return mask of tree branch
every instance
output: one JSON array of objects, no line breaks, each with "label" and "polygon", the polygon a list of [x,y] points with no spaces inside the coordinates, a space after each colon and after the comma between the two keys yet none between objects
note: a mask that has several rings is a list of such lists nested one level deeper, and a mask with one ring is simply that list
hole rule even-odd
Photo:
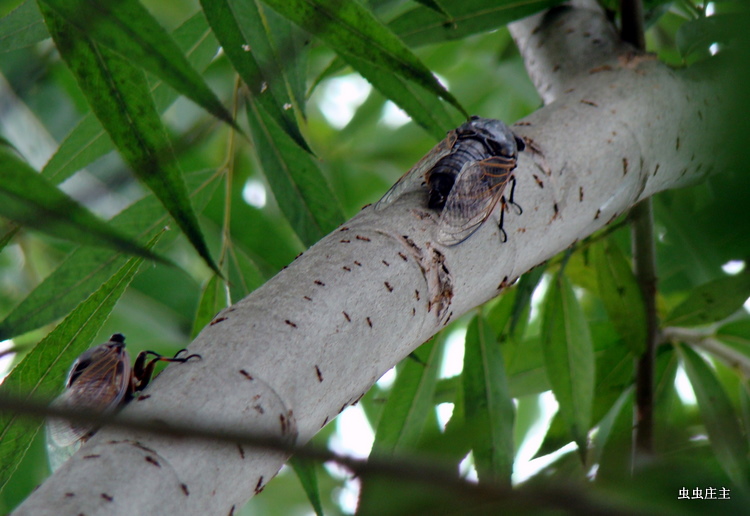
[{"label": "tree branch", "polygon": [[[659,514],[643,510],[633,511],[632,507],[585,491],[579,486],[546,487],[538,486],[515,490],[499,485],[476,483],[446,471],[444,465],[436,462],[416,460],[412,457],[387,456],[383,458],[373,457],[366,460],[355,458],[310,445],[300,446],[272,435],[265,435],[241,430],[217,431],[208,424],[200,426],[186,425],[178,421],[145,421],[139,418],[108,414],[89,410],[47,405],[29,400],[14,399],[7,396],[0,396],[0,411],[9,411],[34,417],[50,417],[61,418],[95,427],[107,426],[182,440],[228,443],[249,454],[255,447],[322,462],[335,462],[357,476],[383,475],[404,482],[428,485],[445,489],[470,503],[485,504],[512,503],[516,508],[534,509],[545,508],[560,509],[571,512],[606,516]],[[141,456],[151,467],[161,468],[161,464],[153,455],[154,451],[135,441],[121,441],[110,444]],[[103,457],[94,452],[79,458],[93,464]],[[183,497],[191,497],[190,489],[181,488]]]},{"label": "tree branch", "polygon": [[[527,150],[518,159],[516,200],[524,209],[523,215],[504,217],[509,241],[501,243],[497,226],[489,221],[464,243],[447,249],[434,243],[435,214],[425,208],[425,192],[410,192],[381,213],[366,208],[245,299],[220,313],[189,347],[204,358],[200,361],[167,368],[147,391],[147,399],[130,404],[123,413],[152,420],[178,420],[197,427],[210,423],[216,431],[247,428],[303,444],[342,410],[357,401],[382,374],[453,319],[492,298],[518,276],[611,221],[640,200],[662,190],[700,180],[719,166],[706,135],[719,126],[719,98],[714,94],[714,75],[698,79],[671,70],[654,60],[624,55],[617,35],[598,10],[564,7],[523,21],[512,29],[535,80],[548,85],[544,100],[557,100],[516,124],[514,130],[527,140]],[[277,473],[287,454],[260,449],[239,453],[236,445],[168,439],[135,431],[104,429],[85,444],[77,455],[27,499],[15,513],[39,515],[69,513],[124,515],[151,513],[157,508],[164,514],[224,514],[241,505]],[[124,439],[148,447],[163,467],[155,468],[136,453],[124,453],[113,443]],[[94,453],[103,460],[83,460]]]}]

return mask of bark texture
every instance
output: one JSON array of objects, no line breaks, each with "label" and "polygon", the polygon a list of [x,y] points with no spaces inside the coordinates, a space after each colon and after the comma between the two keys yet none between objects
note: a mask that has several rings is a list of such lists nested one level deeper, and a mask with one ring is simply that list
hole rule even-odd
[{"label": "bark texture", "polygon": [[[156,421],[180,420],[199,427],[271,433],[303,444],[346,407],[355,403],[382,374],[449,322],[495,296],[525,272],[615,219],[638,201],[661,191],[697,181],[718,168],[707,138],[719,121],[715,82],[692,79],[689,72],[674,72],[651,57],[637,55],[624,44],[595,5],[563,6],[514,24],[511,30],[546,106],[516,124],[513,130],[526,139],[528,149],[519,156],[515,200],[523,209],[523,215],[505,214],[506,243],[501,243],[497,225],[489,221],[464,243],[446,249],[434,243],[436,214],[426,209],[426,192],[409,192],[382,213],[368,207],[314,246],[253,294],[219,314],[188,348],[204,359],[168,368],[147,391],[148,399],[130,404],[126,414]],[[277,473],[287,457],[277,452],[105,428],[18,508],[16,515],[230,514],[256,493]]]}]

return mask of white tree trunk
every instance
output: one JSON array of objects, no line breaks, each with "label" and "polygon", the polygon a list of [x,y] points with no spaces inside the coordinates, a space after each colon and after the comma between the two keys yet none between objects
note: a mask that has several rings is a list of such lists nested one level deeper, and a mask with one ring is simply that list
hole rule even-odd
[{"label": "white tree trunk", "polygon": [[[449,322],[495,296],[524,273],[627,211],[634,203],[657,192],[699,180],[717,167],[707,137],[718,125],[718,104],[714,82],[691,79],[686,72],[675,72],[651,58],[637,57],[621,44],[600,11],[566,7],[516,23],[512,29],[532,77],[548,105],[513,126],[528,141],[527,150],[519,155],[515,198],[524,214],[506,213],[507,243],[501,243],[497,225],[489,222],[462,244],[446,249],[434,243],[435,215],[425,208],[425,192],[407,194],[382,213],[367,207],[248,297],[222,312],[192,343],[189,352],[202,354],[203,360],[169,367],[147,391],[148,399],[130,404],[124,412],[151,420],[184,420],[198,427],[273,433],[304,443],[345,408],[353,404],[389,369]],[[287,458],[278,452],[109,429],[104,429],[30,497],[14,514],[35,515],[232,514],[276,474]]]}]

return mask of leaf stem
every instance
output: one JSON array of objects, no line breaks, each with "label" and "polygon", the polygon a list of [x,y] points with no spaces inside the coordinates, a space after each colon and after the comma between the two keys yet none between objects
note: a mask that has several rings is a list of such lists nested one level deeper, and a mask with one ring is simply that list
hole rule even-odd
[{"label": "leaf stem", "polygon": [[646,344],[644,353],[637,359],[636,368],[635,419],[633,441],[633,465],[637,464],[639,457],[652,455],[654,451],[653,422],[654,400],[654,366],[658,335],[658,322],[655,299],[657,282],[653,225],[653,217],[651,201],[647,199],[638,204],[631,210],[634,265],[634,272],[642,293],[646,315]]},{"label": "leaf stem", "polygon": [[642,0],[620,0],[621,26],[620,36],[622,40],[634,46],[638,51],[645,51],[645,40],[643,22],[643,7]]}]

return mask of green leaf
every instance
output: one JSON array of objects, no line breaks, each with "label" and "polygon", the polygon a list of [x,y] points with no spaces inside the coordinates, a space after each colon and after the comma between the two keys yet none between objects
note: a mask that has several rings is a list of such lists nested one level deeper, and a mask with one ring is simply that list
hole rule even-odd
[{"label": "green leaf", "polygon": [[512,338],[507,341],[503,347],[503,353],[512,397],[536,394],[550,390],[550,384],[547,378],[547,374],[544,364],[541,341],[539,336],[520,341]]},{"label": "green leaf", "polygon": [[723,325],[715,331],[715,336],[720,340],[736,350],[750,357],[750,319],[740,319]]},{"label": "green leaf", "polygon": [[311,36],[300,28],[268,7],[261,6],[259,1],[254,0],[265,21],[264,28],[267,26],[268,37],[285,75],[287,86],[296,107],[303,116],[307,100],[306,94],[307,82],[307,74],[309,59]]},{"label": "green leaf", "polygon": [[7,246],[20,229],[20,226],[14,223],[10,223],[7,227],[5,232],[0,236],[0,253]]},{"label": "green leaf", "polygon": [[611,434],[616,421],[624,407],[632,403],[634,389],[630,387],[624,390],[605,416],[599,423],[598,428],[594,442],[594,455],[591,462],[597,463],[600,462],[606,445]]},{"label": "green leaf", "polygon": [[175,157],[169,140],[153,102],[144,73],[110,51],[94,42],[81,32],[45,7],[42,11],[51,34],[63,58],[74,75],[94,112],[123,157],[137,177],[147,185],[161,201],[198,253],[214,271],[219,272],[210,254],[189,199],[182,174]]},{"label": "green leaf", "polygon": [[324,514],[321,501],[316,470],[316,464],[314,461],[303,459],[299,457],[292,457],[289,462],[296,474],[317,516],[323,516]]},{"label": "green leaf", "polygon": [[[113,143],[94,114],[90,112],[79,122],[62,143],[42,171],[43,175],[56,183],[62,182],[73,174],[114,149]],[[203,15],[199,12],[184,23],[174,31],[173,37],[192,65],[199,70],[205,69],[216,54],[219,44],[213,36]],[[163,113],[178,97],[178,93],[161,81],[157,81],[150,87],[158,112]]]},{"label": "green leaf", "polygon": [[219,311],[228,306],[226,287],[223,280],[217,275],[213,275],[206,283],[203,287],[191,333],[191,340],[195,338],[201,330],[209,324]]},{"label": "green leaf", "polygon": [[665,324],[680,326],[696,326],[719,321],[731,315],[741,308],[750,296],[750,272],[744,272],[735,276],[721,278],[702,285],[694,289],[686,299],[671,311],[665,320]]},{"label": "green leaf", "polygon": [[143,247],[131,241],[128,237],[113,229],[55,187],[19,158],[12,149],[0,143],[0,215],[20,224],[75,243],[110,247],[129,254],[133,254],[164,262],[164,260]]},{"label": "green leaf", "polygon": [[418,3],[438,13],[447,18],[450,16],[437,1],[433,0],[414,0]]},{"label": "green leaf", "polygon": [[532,296],[543,276],[546,269],[545,265],[539,265],[522,275],[515,289],[517,293],[515,299],[513,310],[511,316],[509,332],[514,335],[518,334],[522,335],[525,329],[529,314]]},{"label": "green leaf", "polygon": [[257,264],[242,250],[234,246],[230,248],[230,255],[228,269],[230,300],[233,303],[245,297],[265,282],[267,277],[262,274]]},{"label": "green leaf", "polygon": [[748,443],[743,435],[739,424],[737,415],[725,391],[711,369],[701,357],[688,346],[679,346],[679,351],[682,357],[684,367],[696,397],[703,421],[709,436],[711,446],[719,461],[732,481],[746,488],[750,483],[750,464],[748,460]]},{"label": "green leaf", "polygon": [[155,75],[218,118],[237,128],[231,115],[221,103],[199,74],[189,63],[174,41],[164,29],[137,0],[119,0],[115,2],[104,0],[41,0],[49,7],[42,12],[49,26],[49,16],[45,11],[53,10],[61,19],[81,31],[83,39],[89,39],[94,43],[107,47],[123,58]]},{"label": "green leaf", "polygon": [[341,207],[312,157],[295,143],[255,101],[251,99],[247,102],[247,115],[258,157],[275,198],[285,216],[300,239],[305,245],[310,246],[339,225],[344,221]]},{"label": "green leaf", "polygon": [[745,31],[750,19],[746,13],[735,12],[731,14],[725,14],[717,13],[711,16],[703,16],[693,20],[689,20],[679,26],[675,36],[675,43],[683,58],[688,58],[694,54],[704,57],[710,57],[710,46],[717,43],[723,45],[732,44],[738,35]]},{"label": "green leaf", "polygon": [[45,26],[35,0],[27,0],[0,20],[0,53],[12,51],[32,45],[49,37]]},{"label": "green leaf", "polygon": [[412,360],[405,360],[400,368],[385,405],[376,430],[372,451],[372,455],[383,456],[414,448],[422,433],[429,413],[434,409],[433,398],[443,347],[443,341],[437,342],[433,340],[422,345],[415,353],[423,363]]},{"label": "green leaf", "polygon": [[[0,324],[0,341],[22,334],[50,323],[66,314],[93,292],[125,263],[127,258],[124,254],[106,249],[87,247],[80,247],[72,252],[61,264],[27,295],[25,299],[8,314]],[[115,229],[132,234],[142,241],[148,241],[161,232],[170,220],[159,201],[151,193],[110,220],[110,225]],[[189,174],[187,178],[194,197],[196,206],[202,209],[209,200],[217,181],[212,181],[209,189],[207,182],[214,171],[203,171],[195,174]],[[160,244],[166,244],[177,237],[177,232],[171,230],[161,239]]]},{"label": "green leaf", "polygon": [[345,0],[262,0],[269,6],[287,18],[321,39],[339,53],[351,55],[384,69],[384,73],[393,73],[416,83],[446,100],[468,118],[468,115],[458,102],[437,80],[423,63],[404,45],[402,41],[385,26],[368,10],[358,3]]},{"label": "green leaf", "polygon": [[592,261],[597,274],[598,290],[610,320],[615,328],[635,355],[640,355],[645,348],[646,336],[646,324],[644,303],[640,288],[629,264],[622,251],[611,239],[592,245]]},{"label": "green leaf", "polygon": [[584,462],[587,448],[587,436],[591,422],[591,412],[594,393],[595,371],[593,348],[589,327],[571,285],[561,271],[550,284],[544,303],[542,322],[542,346],[547,374],[556,398],[560,406],[559,410],[574,440],[577,444],[581,458]]},{"label": "green leaf", "polygon": [[343,59],[355,69],[382,94],[391,100],[407,113],[413,120],[437,140],[442,140],[448,131],[457,125],[457,121],[448,113],[443,104],[434,93],[396,75],[384,73],[383,69],[373,65],[366,61],[350,55],[342,55]]},{"label": "green leaf", "polygon": [[513,431],[515,412],[515,408],[509,392],[502,352],[493,332],[481,315],[474,318],[468,328],[462,377],[465,406],[465,425],[472,430],[471,436],[473,455],[480,481],[486,483],[499,482],[510,488],[514,457]]},{"label": "green leaf", "polygon": [[388,24],[389,28],[411,46],[416,46],[464,38],[469,35],[492,30],[562,2],[562,0],[528,0],[521,2],[517,0],[441,0],[440,6],[451,15],[447,20],[443,14],[424,6],[416,6],[400,15]]},{"label": "green leaf", "polygon": [[[143,258],[132,258],[95,292],[78,306],[14,368],[0,387],[0,393],[7,396],[21,397],[52,398],[62,391],[67,370],[76,358],[88,348],[134,276],[142,262]],[[4,486],[26,453],[33,439],[43,423],[25,418],[20,418],[12,414],[2,413],[0,419],[0,490]],[[149,243],[149,248],[155,243],[156,238]]]},{"label": "green leaf", "polygon": [[[254,0],[243,1],[229,0],[200,0],[207,19],[227,56],[255,99],[275,121],[301,147],[310,152],[294,118],[289,95],[285,83],[285,78],[269,39],[269,34]],[[284,106],[289,106],[285,111]]]}]

